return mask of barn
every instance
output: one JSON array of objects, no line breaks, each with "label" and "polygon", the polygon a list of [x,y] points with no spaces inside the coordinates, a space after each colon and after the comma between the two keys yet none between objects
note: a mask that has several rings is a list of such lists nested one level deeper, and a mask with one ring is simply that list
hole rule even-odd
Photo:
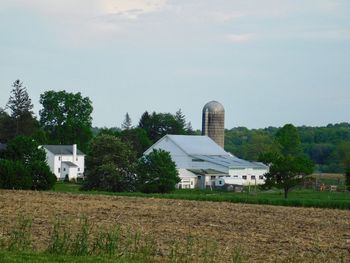
[{"label": "barn", "polygon": [[[144,155],[147,155],[155,149],[161,149],[170,153],[172,159],[175,163],[177,167],[181,181],[177,186],[179,188],[209,188],[218,186],[219,182],[229,182],[230,184],[249,185],[256,185],[263,184],[265,179],[264,174],[268,173],[268,166],[258,162],[252,162],[241,159],[227,152],[215,142],[207,136],[191,135],[166,135],[158,141],[147,150],[145,151]],[[221,179],[226,177],[226,181]]]}]

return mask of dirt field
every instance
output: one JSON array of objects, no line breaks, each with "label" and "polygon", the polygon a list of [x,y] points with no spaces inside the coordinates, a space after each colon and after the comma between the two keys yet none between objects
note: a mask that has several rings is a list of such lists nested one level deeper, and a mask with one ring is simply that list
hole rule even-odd
[{"label": "dirt field", "polygon": [[199,240],[209,240],[216,243],[220,252],[225,255],[228,260],[233,250],[239,247],[244,259],[249,262],[254,261],[268,262],[290,258],[294,261],[313,261],[324,260],[338,262],[342,256],[345,262],[350,262],[350,211],[323,209],[281,207],[239,204],[138,198],[82,195],[20,191],[2,191],[0,193],[0,234],[13,225],[19,213],[33,218],[33,239],[37,249],[43,248],[47,246],[50,230],[56,217],[64,217],[76,223],[83,214],[93,223],[95,228],[99,228],[117,224],[139,230],[145,234],[150,234],[155,237],[162,253],[166,254],[168,245],[175,240],[182,242],[190,235]]}]

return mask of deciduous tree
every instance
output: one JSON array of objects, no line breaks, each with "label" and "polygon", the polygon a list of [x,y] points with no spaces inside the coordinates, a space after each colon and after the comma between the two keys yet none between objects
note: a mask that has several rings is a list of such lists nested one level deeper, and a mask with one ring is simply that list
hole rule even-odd
[{"label": "deciduous tree", "polygon": [[92,119],[91,114],[93,109],[91,100],[87,97],[82,97],[81,93],[69,93],[65,91],[48,91],[40,96],[40,102],[44,108],[39,112],[40,116],[40,123],[44,130],[48,132],[50,141],[51,143],[62,144],[78,144],[78,147],[84,151],[86,151],[88,143],[92,137],[91,125]]},{"label": "deciduous tree", "polygon": [[100,190],[117,192],[124,191],[135,191],[135,169],[134,165],[136,161],[136,155],[131,146],[123,142],[118,138],[112,135],[102,134],[93,139],[89,148],[88,154],[86,158],[86,179],[84,183],[83,189],[90,190]]},{"label": "deciduous tree", "polygon": [[138,188],[141,192],[150,193],[164,193],[169,192],[175,189],[175,185],[180,181],[176,167],[175,163],[173,162],[169,153],[165,151],[160,149],[158,150],[154,149],[151,153],[139,159],[137,176]]},{"label": "deciduous tree", "polygon": [[298,133],[295,127],[291,124],[287,124],[276,133],[276,142],[278,147],[278,151],[270,152],[261,155],[260,160],[269,165],[270,167],[269,171],[265,176],[266,178],[264,186],[268,188],[275,187],[283,189],[285,198],[287,198],[290,190],[301,182],[304,176],[312,173],[314,168],[313,162],[301,154],[300,147],[300,141]]}]

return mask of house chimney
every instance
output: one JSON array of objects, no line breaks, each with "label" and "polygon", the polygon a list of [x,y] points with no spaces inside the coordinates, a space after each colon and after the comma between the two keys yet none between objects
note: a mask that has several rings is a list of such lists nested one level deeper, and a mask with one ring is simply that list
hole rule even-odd
[{"label": "house chimney", "polygon": [[76,161],[77,155],[77,144],[73,144],[73,163],[77,162]]}]

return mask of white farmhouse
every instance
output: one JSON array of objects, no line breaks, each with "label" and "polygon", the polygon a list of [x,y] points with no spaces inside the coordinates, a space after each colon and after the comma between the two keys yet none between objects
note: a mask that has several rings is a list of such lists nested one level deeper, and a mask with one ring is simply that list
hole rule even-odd
[{"label": "white farmhouse", "polygon": [[84,153],[77,149],[77,144],[71,145],[43,145],[43,149],[45,150],[48,164],[51,170],[56,176],[58,180],[63,180],[67,177],[70,180],[80,178],[82,178],[84,173],[85,157]]},{"label": "white farmhouse", "polygon": [[161,149],[169,152],[178,169],[181,181],[178,185],[179,188],[205,188],[227,183],[241,185],[254,185],[263,184],[265,179],[264,175],[268,172],[268,166],[261,163],[248,161],[240,159],[233,155],[227,152],[217,144],[210,138],[206,136],[186,135],[166,135],[147,150],[143,155],[147,155],[155,149]]}]

